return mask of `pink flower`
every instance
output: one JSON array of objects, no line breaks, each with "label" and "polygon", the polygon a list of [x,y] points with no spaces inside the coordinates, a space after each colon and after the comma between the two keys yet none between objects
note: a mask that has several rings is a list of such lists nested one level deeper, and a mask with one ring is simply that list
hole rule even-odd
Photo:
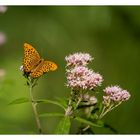
[{"label": "pink flower", "polygon": [[6,35],[2,32],[0,32],[0,46],[4,45],[6,42]]},{"label": "pink flower", "polygon": [[110,86],[112,87],[107,87],[102,91],[104,91],[106,95],[104,96],[103,97],[104,102],[103,100],[104,104],[105,104],[112,101],[115,102],[120,102],[128,100],[130,97],[131,96],[129,92],[126,90],[121,89],[119,86]]},{"label": "pink flower", "polygon": [[112,87],[107,87],[103,90],[107,95],[111,95],[115,93],[120,92],[122,89],[118,86],[110,86]]},{"label": "pink flower", "polygon": [[127,90],[123,90],[122,93],[122,100],[124,101],[128,100],[131,96],[129,92]]},{"label": "pink flower", "polygon": [[86,66],[89,62],[93,60],[93,58],[87,53],[83,53],[79,52],[81,53],[75,53],[65,57],[66,63],[67,61],[67,66],[80,66],[81,65]]},{"label": "pink flower", "polygon": [[101,85],[101,84],[103,80],[102,76],[100,74],[96,73],[84,66],[77,66],[72,69],[67,70],[67,86],[73,89],[86,89],[91,90],[96,87]]},{"label": "pink flower", "polygon": [[7,7],[5,6],[0,6],[0,13],[5,13],[7,11]]}]

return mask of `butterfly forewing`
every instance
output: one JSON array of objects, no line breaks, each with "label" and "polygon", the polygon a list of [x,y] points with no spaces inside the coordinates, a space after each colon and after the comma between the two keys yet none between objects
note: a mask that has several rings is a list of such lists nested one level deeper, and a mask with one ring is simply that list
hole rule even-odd
[{"label": "butterfly forewing", "polygon": [[31,72],[31,70],[35,68],[39,63],[41,59],[40,60],[40,56],[36,50],[29,44],[25,43],[24,46],[24,58],[23,63],[24,71],[27,72]]}]

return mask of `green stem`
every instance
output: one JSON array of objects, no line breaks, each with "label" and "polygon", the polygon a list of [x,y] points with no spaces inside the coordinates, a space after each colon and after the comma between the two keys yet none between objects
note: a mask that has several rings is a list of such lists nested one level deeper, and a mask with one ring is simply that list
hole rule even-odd
[{"label": "green stem", "polygon": [[67,109],[65,111],[65,116],[70,116],[72,113],[72,107],[73,109],[72,104],[72,93],[71,91],[71,96],[70,96]]},{"label": "green stem", "polygon": [[87,125],[86,127],[81,130],[85,131],[90,128],[90,125]]},{"label": "green stem", "polygon": [[72,115],[72,114],[78,107],[82,99],[82,94],[80,94],[80,97],[79,97],[75,107],[74,108],[72,104],[73,100],[73,97],[74,99],[73,94],[74,94],[72,90],[71,93],[68,104],[68,106],[65,112],[65,116],[69,116]]},{"label": "green stem", "polygon": [[[78,100],[74,109],[75,111],[77,109],[82,100],[82,97],[84,93],[82,89],[81,91],[80,89],[79,94]],[[82,92],[83,92],[83,93],[82,94]]]},{"label": "green stem", "polygon": [[119,102],[119,103],[115,105],[115,106],[110,109],[110,111],[111,111],[120,105],[122,102]]},{"label": "green stem", "polygon": [[104,106],[100,115],[99,114],[99,119],[101,119],[103,114],[105,111],[106,107]]},{"label": "green stem", "polygon": [[75,111],[77,109],[82,99],[82,97],[80,96],[76,104]]},{"label": "green stem", "polygon": [[40,135],[41,133],[42,135],[42,130],[39,118],[36,106],[37,104],[34,100],[32,93],[33,85],[31,81],[30,82],[29,88],[30,90],[30,94],[31,102],[33,110],[35,117],[35,121],[36,119],[37,127]]},{"label": "green stem", "polygon": [[107,108],[105,112],[105,106],[102,111],[102,112],[99,117],[99,119],[103,118],[107,113],[111,111],[117,107],[122,103],[120,102],[114,106],[114,104],[110,105],[110,106],[108,109]]},{"label": "green stem", "polygon": [[113,105],[109,105],[111,106],[104,112],[103,113],[100,118],[100,119],[104,117],[110,110],[111,112],[111,107],[112,109]]}]

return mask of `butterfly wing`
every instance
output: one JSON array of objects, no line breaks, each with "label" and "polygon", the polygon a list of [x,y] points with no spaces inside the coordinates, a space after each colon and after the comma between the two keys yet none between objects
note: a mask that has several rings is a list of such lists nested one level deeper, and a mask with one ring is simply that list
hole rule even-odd
[{"label": "butterfly wing", "polygon": [[57,69],[57,65],[53,62],[49,61],[46,61],[42,60],[40,64],[39,64],[35,70],[33,70],[33,71],[30,75],[31,77],[36,78],[42,76],[44,72],[45,73],[51,71],[55,71]]},{"label": "butterfly wing", "polygon": [[25,43],[24,46],[24,52],[23,67],[25,72],[31,72],[31,70],[39,64],[40,60],[40,56],[36,50],[29,44]]},{"label": "butterfly wing", "polygon": [[50,71],[55,71],[57,68],[58,67],[54,62],[50,61],[44,61],[44,64],[42,68],[44,73]]}]

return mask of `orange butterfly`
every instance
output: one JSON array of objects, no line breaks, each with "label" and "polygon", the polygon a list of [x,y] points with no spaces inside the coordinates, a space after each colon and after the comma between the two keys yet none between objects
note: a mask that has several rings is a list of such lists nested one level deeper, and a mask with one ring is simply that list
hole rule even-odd
[{"label": "orange butterfly", "polygon": [[53,62],[45,60],[41,58],[40,57],[39,53],[29,44],[25,43],[24,46],[24,52],[23,67],[24,72],[28,74],[33,78],[36,78],[41,76],[45,73],[51,71],[55,71],[57,69],[57,65]]}]

